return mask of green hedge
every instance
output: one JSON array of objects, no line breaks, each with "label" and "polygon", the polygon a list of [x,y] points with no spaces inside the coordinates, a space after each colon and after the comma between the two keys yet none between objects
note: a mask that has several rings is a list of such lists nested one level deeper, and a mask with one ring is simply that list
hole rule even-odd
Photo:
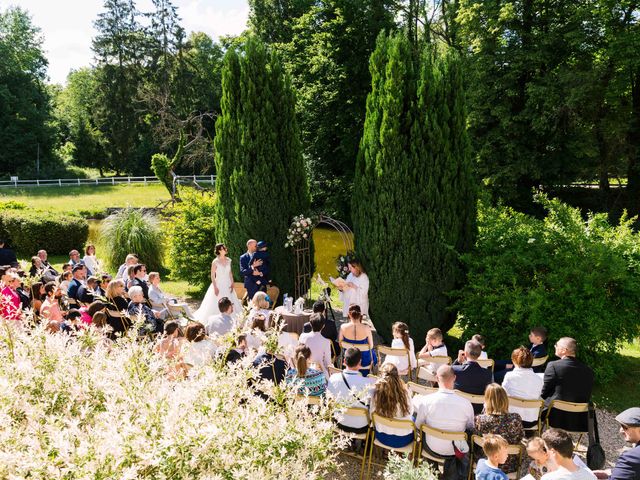
[{"label": "green hedge", "polygon": [[78,217],[32,210],[6,209],[0,211],[0,236],[8,238],[10,244],[20,256],[30,257],[36,254],[38,250],[45,249],[51,255],[66,254],[73,249],[81,250],[87,242],[89,229],[87,221]]},{"label": "green hedge", "polygon": [[555,341],[562,336],[574,337],[578,343],[578,356],[593,368],[599,381],[609,381],[615,374],[614,354],[624,342],[636,338],[640,333],[640,236],[634,232],[631,219],[622,218],[618,226],[611,225],[604,214],[591,214],[584,220],[580,211],[557,200],[539,194],[536,199],[547,211],[546,219],[538,219],[507,208],[481,206],[478,221],[479,231],[476,249],[463,257],[469,273],[466,287],[456,293],[461,325],[464,329],[463,338],[468,339],[474,332],[487,336],[487,351],[492,358],[508,358],[512,349],[522,344],[526,345],[529,328],[538,325],[546,326],[549,333],[548,347],[552,354]]}]

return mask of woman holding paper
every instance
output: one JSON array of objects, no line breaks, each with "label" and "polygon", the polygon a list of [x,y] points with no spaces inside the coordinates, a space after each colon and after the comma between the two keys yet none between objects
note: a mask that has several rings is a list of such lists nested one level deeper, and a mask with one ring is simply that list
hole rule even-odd
[{"label": "woman holding paper", "polygon": [[361,314],[368,317],[369,299],[368,301],[369,279],[360,262],[356,260],[351,260],[348,264],[350,272],[343,284],[335,284],[341,292],[340,297],[343,302],[343,315],[347,318],[349,307],[352,304],[360,305]]}]

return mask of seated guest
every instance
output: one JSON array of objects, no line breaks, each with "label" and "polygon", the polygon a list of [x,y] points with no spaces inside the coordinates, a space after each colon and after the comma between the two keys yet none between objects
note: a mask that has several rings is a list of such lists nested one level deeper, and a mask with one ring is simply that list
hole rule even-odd
[{"label": "seated guest", "polygon": [[409,328],[404,322],[395,322],[392,326],[392,333],[394,338],[391,345],[392,348],[401,349],[406,349],[409,353],[409,359],[406,355],[398,356],[387,356],[385,359],[385,363],[391,363],[395,365],[398,370],[400,375],[408,375],[410,371],[416,368],[417,364],[413,339],[409,335]]},{"label": "seated guest", "polygon": [[7,320],[20,321],[22,318],[22,307],[20,295],[18,294],[17,290],[21,282],[20,277],[15,273],[11,272],[3,277],[4,279],[4,286],[0,292],[1,299],[0,303],[1,307],[1,317]]},{"label": "seated guest", "polygon": [[16,293],[19,295],[21,303],[21,309],[24,310],[29,309],[31,305],[30,293],[26,287],[24,281],[25,276],[26,278],[26,273],[22,270],[17,270],[17,274],[20,278],[20,282],[16,289]]},{"label": "seated guest", "polygon": [[73,278],[72,272],[66,271],[61,274],[59,278],[59,284],[61,292],[66,296],[68,296],[68,290],[70,283]]},{"label": "seated guest", "polygon": [[328,367],[332,362],[331,341],[323,336],[321,331],[324,326],[324,320],[320,314],[315,313],[310,316],[310,323],[312,327],[312,332],[300,334],[299,343],[307,345],[311,352],[311,360],[319,366],[325,374],[328,372]]},{"label": "seated guest", "polygon": [[[543,379],[532,370],[531,366],[533,361],[533,357],[529,349],[522,346],[512,351],[511,360],[515,366],[514,370],[508,372],[505,376],[502,385],[509,397],[513,397],[525,400],[539,400],[543,384]],[[522,419],[523,425],[526,429],[537,424],[539,413],[539,408],[524,408],[515,406],[508,408],[510,412],[519,414]]]},{"label": "seated guest", "polygon": [[486,346],[486,338],[482,335],[478,334],[474,334],[471,339],[476,341],[481,345],[482,351],[478,359],[484,359],[482,360],[488,359],[488,356],[485,350]]},{"label": "seated guest", "polygon": [[64,317],[59,304],[58,297],[60,293],[59,288],[54,282],[49,282],[44,285],[45,297],[40,310],[41,312],[41,320],[52,327],[49,327],[54,331],[58,331],[60,323],[63,323]]},{"label": "seated guest", "polygon": [[[509,444],[518,444],[524,436],[524,432],[521,418],[519,414],[515,413],[509,413],[509,406],[507,394],[503,388],[495,382],[486,387],[485,396],[484,413],[475,417],[475,433],[479,435],[489,434],[494,434],[502,436]],[[507,461],[501,466],[502,470],[506,473],[516,472],[519,468],[517,456],[511,455]]]},{"label": "seated guest", "polygon": [[443,342],[443,336],[442,331],[438,328],[432,328],[427,332],[425,340],[426,344],[421,350],[418,355],[419,359],[424,360],[428,363],[429,358],[437,356],[448,356],[447,349]]},{"label": "seated guest", "polygon": [[77,308],[68,310],[64,321],[60,325],[60,331],[70,335],[74,335],[80,330],[84,327],[81,321],[81,313]]},{"label": "seated guest", "polygon": [[73,277],[69,284],[67,295],[70,299],[79,300],[78,294],[79,288],[83,285],[86,273],[86,268],[82,264],[78,264],[73,267],[72,272]]},{"label": "seated guest", "polygon": [[94,290],[97,297],[106,297],[106,291],[108,284],[112,279],[112,277],[108,274],[103,274],[105,273],[101,274],[97,285],[95,289]]},{"label": "seated guest", "polygon": [[546,449],[553,464],[558,467],[554,470],[547,473],[540,478],[543,480],[593,480],[597,477],[587,468],[577,466],[573,460],[573,453],[574,447],[572,438],[567,432],[561,429],[551,428],[544,432],[542,437],[544,441]]},{"label": "seated guest", "polygon": [[15,252],[11,249],[9,247],[5,238],[0,238],[0,265],[8,265],[15,268],[19,266]]},{"label": "seated guest", "polygon": [[[477,362],[482,350],[481,344],[474,340],[470,340],[465,343],[465,350],[459,352],[458,357],[453,366],[456,377],[455,388],[463,392],[476,395],[483,395],[485,390],[486,386],[492,382],[492,373],[490,369],[482,368]],[[480,413],[482,406],[474,406],[476,413]]]},{"label": "seated guest", "polygon": [[144,321],[139,331],[139,335],[143,336],[151,334],[161,334],[163,331],[163,323],[159,318],[159,312],[155,312],[146,304],[142,288],[139,286],[132,286],[129,290],[130,301],[128,307],[128,312],[131,319],[134,323],[137,322],[140,315]]},{"label": "seated guest", "polygon": [[185,338],[178,322],[174,321],[169,321],[164,324],[164,336],[159,340],[154,349],[158,353],[163,357],[169,359],[179,359],[183,345],[185,341]]},{"label": "seated guest", "polygon": [[[324,323],[323,327],[321,330],[322,336],[332,342],[332,356],[337,356],[340,352],[340,347],[338,341],[338,332],[335,321],[329,318],[326,313],[325,302],[319,300],[314,303],[313,308],[313,313],[317,313],[322,316]],[[306,322],[303,326],[303,333],[312,333],[312,328],[310,322]]]},{"label": "seated guest", "polygon": [[615,418],[620,426],[620,431],[625,441],[631,444],[632,448],[622,453],[616,462],[613,470],[598,471],[594,472],[598,478],[616,480],[636,480],[640,479],[640,407],[633,407],[622,412]]},{"label": "seated guest", "polygon": [[248,315],[248,323],[251,323],[255,315],[260,314],[264,315],[265,319],[265,327],[266,329],[270,328],[270,320],[272,312],[270,309],[270,300],[268,296],[265,292],[259,291],[254,294],[254,295],[251,301],[251,308]]},{"label": "seated guest", "polygon": [[168,303],[169,299],[160,288],[160,274],[157,272],[150,272],[148,277],[149,279],[149,287],[148,291],[149,299],[152,309],[161,312],[161,318],[167,318],[167,309],[166,304]]},{"label": "seated guest", "polygon": [[97,295],[95,290],[98,285],[98,278],[91,276],[86,280],[86,284],[80,285],[77,291],[76,298],[81,302],[85,304],[89,304],[96,300]]},{"label": "seated guest", "polygon": [[82,260],[82,262],[88,270],[88,275],[97,275],[102,273],[98,271],[99,267],[97,258],[96,257],[96,250],[94,245],[88,244],[85,248],[85,254]]},{"label": "seated guest", "polygon": [[226,356],[225,363],[228,364],[236,363],[246,356],[247,346],[246,335],[241,334],[235,339],[234,347],[230,349]]},{"label": "seated guest", "polygon": [[215,357],[217,349],[215,344],[211,340],[207,338],[204,326],[198,322],[192,322],[187,326],[186,333],[186,338],[189,343],[185,345],[184,363],[192,367],[197,367],[202,366],[213,361]]},{"label": "seated guest", "polygon": [[327,383],[325,376],[322,371],[311,367],[309,364],[312,352],[308,346],[302,344],[295,348],[294,356],[295,367],[288,370],[286,378],[287,382],[296,386],[298,395],[319,396],[323,395],[326,389]]},{"label": "seated guest", "polygon": [[69,263],[66,263],[62,265],[62,272],[72,272],[73,267],[74,266]]},{"label": "seated guest", "polygon": [[127,275],[127,269],[131,266],[138,264],[138,257],[134,254],[128,254],[125,259],[125,263],[120,266],[118,270],[116,275],[116,279],[123,279],[126,286],[126,281],[128,280]]},{"label": "seated guest", "polygon": [[80,254],[77,249],[76,251],[75,249],[69,252],[69,264],[73,267],[82,264],[82,260],[80,258]]},{"label": "seated guest", "polygon": [[233,329],[234,325],[233,317],[232,316],[234,312],[233,302],[227,297],[222,297],[218,302],[218,306],[220,313],[209,318],[205,323],[205,328],[207,335],[215,335],[220,336],[224,335]]},{"label": "seated guest", "polygon": [[129,301],[125,296],[124,282],[121,280],[112,280],[107,286],[106,292],[108,323],[112,329],[111,339],[115,338],[118,334],[122,335],[128,330],[132,323],[131,319],[128,316],[128,309]]},{"label": "seated guest", "polygon": [[[357,348],[351,347],[344,352],[344,364],[345,368],[342,372],[332,374],[328,382],[327,390],[337,400],[343,402],[351,402],[350,407],[359,407],[368,409],[371,395],[371,388],[376,381],[372,378],[362,376],[360,372],[361,364],[361,352]],[[366,433],[368,429],[368,423],[366,418],[358,416],[350,416],[337,413],[336,418],[338,422],[338,427],[347,432],[358,433]]]},{"label": "seated guest", "polygon": [[368,345],[369,350],[361,352],[362,356],[361,362],[362,366],[361,373],[366,376],[369,373],[372,366],[377,364],[377,358],[375,350],[373,350],[373,341],[372,330],[370,326],[362,323],[362,315],[360,306],[356,304],[351,304],[348,308],[348,314],[349,322],[341,325],[339,336],[339,341],[353,344]]},{"label": "seated guest", "polygon": [[[391,364],[385,364],[380,369],[381,375],[373,387],[370,409],[371,414],[377,414],[383,417],[399,420],[413,420],[413,407],[408,389],[400,377],[397,368]],[[376,439],[389,446],[396,448],[401,448],[410,444],[414,439],[413,426],[406,428],[395,428],[384,425],[376,425],[375,435]]]},{"label": "seated guest", "polygon": [[261,348],[264,342],[266,335],[266,319],[264,315],[260,314],[256,314],[251,321],[250,327],[251,331],[246,335],[247,343],[248,348],[257,351]]},{"label": "seated guest", "polygon": [[54,281],[59,274],[48,261],[48,255],[46,250],[39,250],[37,254],[41,260],[43,271],[43,279],[45,283],[49,282]]},{"label": "seated guest", "polygon": [[[287,371],[287,362],[273,352],[265,349],[263,352],[257,355],[253,362],[254,367],[258,368],[258,378],[261,380],[265,380],[270,381],[277,385],[281,382],[285,380]],[[265,393],[258,389],[257,394],[263,398],[269,398]]]},{"label": "seated guest", "polygon": [[[456,376],[452,366],[446,365],[441,365],[436,372],[439,388],[438,392],[428,395],[418,395],[414,397],[413,402],[416,413],[416,427],[420,428],[423,424],[440,430],[454,432],[461,432],[472,429],[474,425],[474,412],[471,402],[455,393],[454,388]],[[453,442],[428,436],[423,444],[427,450],[440,456],[449,456],[454,455]],[[456,441],[455,446],[461,451],[465,453],[469,451],[468,443],[461,441]]]},{"label": "seated guest", "polygon": [[[544,442],[541,437],[534,437],[527,443],[526,452],[528,456],[532,459],[529,469],[529,473],[537,480],[550,471],[557,469],[557,466],[551,462]],[[573,462],[579,467],[583,467],[587,468],[587,466],[577,455],[573,455]]]},{"label": "seated guest", "polygon": [[[530,329],[529,340],[532,343],[530,348],[533,358],[542,358],[547,356],[547,350],[544,342],[546,342],[547,338],[547,330],[543,327],[540,326]],[[541,365],[537,367],[534,367],[534,372],[538,373],[542,373],[545,369],[545,365]]]},{"label": "seated guest", "polygon": [[45,293],[44,286],[42,282],[36,282],[31,285],[30,298],[31,296],[31,306],[32,310],[36,316],[39,316],[40,314],[42,303],[45,297]]},{"label": "seated guest", "polygon": [[508,455],[508,442],[499,435],[488,434],[483,436],[484,443],[482,448],[486,458],[479,458],[475,472],[475,476],[476,480],[508,480],[508,476],[500,469],[500,465],[506,462]]},{"label": "seated guest", "polygon": [[29,272],[29,276],[32,277],[37,277],[35,276],[41,277],[43,273],[43,268],[41,259],[37,256],[33,256],[31,259],[31,266]]},{"label": "seated guest", "polygon": [[[575,358],[577,347],[575,339],[568,337],[563,337],[556,342],[555,353],[560,359],[547,364],[541,396],[548,405],[554,399],[578,403],[586,403],[590,401],[594,380],[594,374],[592,369]],[[587,413],[576,413],[554,410],[549,414],[549,425],[571,431],[587,431]]]},{"label": "seated guest", "polygon": [[135,286],[139,286],[142,290],[145,300],[149,301],[149,285],[145,279],[147,271],[146,269],[146,265],[142,264],[137,264],[132,268],[133,276],[130,283],[129,289]]}]

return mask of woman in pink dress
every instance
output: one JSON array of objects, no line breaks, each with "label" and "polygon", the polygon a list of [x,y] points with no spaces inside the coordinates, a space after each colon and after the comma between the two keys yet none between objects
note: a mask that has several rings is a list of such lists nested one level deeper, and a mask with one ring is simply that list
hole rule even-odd
[{"label": "woman in pink dress", "polygon": [[20,298],[16,290],[21,282],[20,277],[14,273],[9,274],[4,287],[0,292],[1,316],[6,320],[20,321],[22,318],[22,314]]}]

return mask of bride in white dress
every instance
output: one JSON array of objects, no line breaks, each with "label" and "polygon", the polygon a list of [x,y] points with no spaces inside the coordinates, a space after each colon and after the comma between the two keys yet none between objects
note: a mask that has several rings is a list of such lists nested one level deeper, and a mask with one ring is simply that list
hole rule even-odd
[{"label": "bride in white dress", "polygon": [[231,260],[227,256],[228,250],[224,244],[217,244],[215,248],[216,258],[212,261],[211,270],[211,284],[208,289],[199,309],[194,314],[194,318],[203,324],[208,321],[210,317],[220,314],[218,306],[218,302],[221,298],[226,297],[233,303],[233,316],[234,318],[242,312],[242,306],[234,290],[234,283],[231,265]]}]

